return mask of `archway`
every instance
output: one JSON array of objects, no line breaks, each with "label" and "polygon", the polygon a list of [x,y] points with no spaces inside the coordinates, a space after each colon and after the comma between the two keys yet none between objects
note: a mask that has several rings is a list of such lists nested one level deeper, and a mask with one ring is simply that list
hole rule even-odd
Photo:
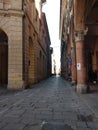
[{"label": "archway", "polygon": [[0,86],[5,85],[9,84],[8,83],[8,38],[6,34],[3,30],[0,29]]}]

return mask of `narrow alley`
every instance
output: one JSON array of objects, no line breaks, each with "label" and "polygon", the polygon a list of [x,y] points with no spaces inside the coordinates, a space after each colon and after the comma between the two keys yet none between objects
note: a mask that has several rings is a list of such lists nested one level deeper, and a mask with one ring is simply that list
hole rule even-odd
[{"label": "narrow alley", "polygon": [[[30,89],[23,90],[23,91],[9,92],[0,95],[0,130],[41,130],[44,123],[54,123],[61,124],[59,123],[65,124],[69,128],[65,130],[98,130],[98,115],[96,114],[98,110],[96,111],[95,112],[91,105],[90,107],[91,102],[89,102],[87,100],[93,101],[91,103],[95,102],[90,99],[91,98],[87,99],[86,96],[91,94],[83,94],[85,95],[78,94],[75,92],[73,86],[70,85],[70,83],[64,80],[60,77],[50,77],[49,79],[42,81],[38,84],[33,85]],[[86,104],[86,101],[89,103],[89,104]]]}]

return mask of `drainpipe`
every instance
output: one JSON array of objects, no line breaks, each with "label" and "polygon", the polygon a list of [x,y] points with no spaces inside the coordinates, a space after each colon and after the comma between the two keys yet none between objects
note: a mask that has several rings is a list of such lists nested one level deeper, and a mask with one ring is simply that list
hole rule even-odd
[{"label": "drainpipe", "polygon": [[[23,73],[22,76],[23,74],[23,80],[25,80],[25,16],[23,14],[22,19],[22,26],[23,24],[22,29],[22,40],[23,38],[22,42],[23,40],[22,47],[23,50],[22,51],[23,55],[22,53],[23,57],[23,68],[22,66],[23,70],[22,69]],[[24,0],[22,0],[22,10],[24,14]]]}]

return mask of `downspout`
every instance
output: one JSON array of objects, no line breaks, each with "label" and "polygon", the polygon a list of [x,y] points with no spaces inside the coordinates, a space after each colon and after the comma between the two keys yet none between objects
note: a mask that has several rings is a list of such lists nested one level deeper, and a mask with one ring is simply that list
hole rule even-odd
[{"label": "downspout", "polygon": [[[23,64],[22,71],[22,77],[24,82],[25,80],[25,17],[23,13],[22,20],[22,40],[23,38],[22,42],[23,40],[22,45],[22,53],[23,61],[22,59]],[[24,14],[24,0],[22,0],[22,10]]]}]

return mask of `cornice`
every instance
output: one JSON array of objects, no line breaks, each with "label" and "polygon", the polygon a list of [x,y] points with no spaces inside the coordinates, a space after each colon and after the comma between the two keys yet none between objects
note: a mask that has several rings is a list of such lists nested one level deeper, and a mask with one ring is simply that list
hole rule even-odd
[{"label": "cornice", "polygon": [[11,9],[9,10],[4,10],[0,9],[0,15],[5,16],[18,16],[22,17],[24,14],[25,13],[21,10],[15,10]]}]

